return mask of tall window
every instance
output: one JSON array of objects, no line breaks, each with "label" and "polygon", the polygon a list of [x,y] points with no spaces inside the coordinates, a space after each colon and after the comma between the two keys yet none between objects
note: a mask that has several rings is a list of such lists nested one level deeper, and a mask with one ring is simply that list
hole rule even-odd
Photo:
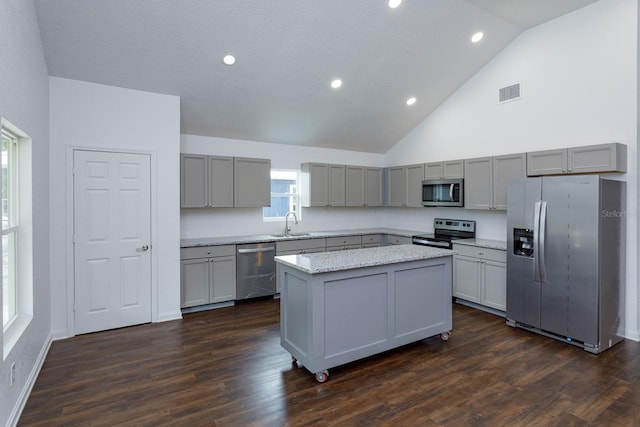
[{"label": "tall window", "polygon": [[300,220],[299,196],[298,195],[298,171],[292,170],[271,170],[271,206],[263,208],[263,218],[266,220],[282,220],[289,211],[293,211]]},{"label": "tall window", "polygon": [[3,305],[2,309],[3,319],[3,329],[7,328],[16,317],[18,308],[17,271],[17,246],[19,225],[18,220],[18,160],[19,137],[3,127],[2,132],[1,155],[2,179],[2,204],[1,208],[2,216],[2,277]]}]

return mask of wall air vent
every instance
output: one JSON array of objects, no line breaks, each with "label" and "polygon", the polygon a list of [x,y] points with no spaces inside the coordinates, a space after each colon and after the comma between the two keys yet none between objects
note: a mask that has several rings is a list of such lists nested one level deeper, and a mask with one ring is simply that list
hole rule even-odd
[{"label": "wall air vent", "polygon": [[499,89],[499,102],[501,103],[516,100],[521,98],[520,88],[520,84],[518,83],[513,85],[505,87]]}]

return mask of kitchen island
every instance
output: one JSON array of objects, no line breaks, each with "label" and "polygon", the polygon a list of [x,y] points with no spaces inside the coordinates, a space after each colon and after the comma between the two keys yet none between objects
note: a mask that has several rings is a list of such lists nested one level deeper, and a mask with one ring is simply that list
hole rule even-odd
[{"label": "kitchen island", "polygon": [[302,365],[314,374],[318,382],[326,382],[330,368],[439,334],[443,340],[448,339],[452,324],[452,256],[455,251],[416,245],[391,246],[299,255],[276,256],[281,290],[281,345]]}]

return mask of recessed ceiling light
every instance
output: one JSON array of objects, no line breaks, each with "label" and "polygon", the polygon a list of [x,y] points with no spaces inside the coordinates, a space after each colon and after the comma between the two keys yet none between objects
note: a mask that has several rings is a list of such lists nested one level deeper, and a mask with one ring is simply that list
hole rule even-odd
[{"label": "recessed ceiling light", "polygon": [[471,41],[474,43],[476,43],[483,39],[483,35],[484,36],[482,32],[477,32],[471,37]]},{"label": "recessed ceiling light", "polygon": [[410,106],[415,104],[416,103],[416,99],[415,97],[411,97],[406,100],[406,104]]},{"label": "recessed ceiling light", "polygon": [[342,85],[342,80],[338,79],[334,79],[330,84],[332,88],[336,89],[341,87]]},{"label": "recessed ceiling light", "polygon": [[232,65],[236,62],[236,58],[232,55],[230,54],[228,54],[224,56],[223,59],[224,64],[228,65]]},{"label": "recessed ceiling light", "polygon": [[388,6],[391,8],[396,8],[401,4],[402,0],[389,0],[388,2]]}]

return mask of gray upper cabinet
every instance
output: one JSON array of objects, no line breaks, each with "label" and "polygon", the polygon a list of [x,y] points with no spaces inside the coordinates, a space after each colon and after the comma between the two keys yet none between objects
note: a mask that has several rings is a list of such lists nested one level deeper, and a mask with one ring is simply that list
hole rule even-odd
[{"label": "gray upper cabinet", "polygon": [[383,206],[383,169],[376,167],[364,167],[364,206]]},{"label": "gray upper cabinet", "polygon": [[465,208],[474,209],[492,209],[493,185],[492,171],[493,167],[492,157],[486,157],[484,158],[468,159],[464,161],[465,174],[466,178],[464,181],[464,204]]},{"label": "gray upper cabinet", "polygon": [[346,173],[346,206],[382,206],[382,169],[374,167],[346,166],[345,175]]},{"label": "gray upper cabinet", "polygon": [[301,194],[301,201],[303,207],[345,206],[346,200],[345,166],[316,163],[305,163],[301,165],[301,171],[300,180],[302,189]]},{"label": "gray upper cabinet", "polygon": [[393,167],[388,168],[386,172],[386,191],[387,197],[386,202],[386,206],[412,207],[422,207],[422,182],[424,178],[425,168],[424,164]]},{"label": "gray upper cabinet", "polygon": [[234,161],[234,205],[237,207],[261,207],[270,206],[271,200],[271,190],[270,177],[271,163],[269,159],[244,158],[235,157]]},{"label": "gray upper cabinet", "polygon": [[352,166],[346,166],[345,170],[346,178],[346,206],[364,206],[364,167]]},{"label": "gray upper cabinet", "polygon": [[540,151],[527,153],[527,175],[532,176],[585,173],[608,172],[626,172],[626,145],[617,143],[584,146],[553,150]]},{"label": "gray upper cabinet", "polygon": [[344,165],[338,165],[330,164],[328,167],[328,191],[327,198],[329,206],[345,206],[346,202],[346,169]]},{"label": "gray upper cabinet", "polygon": [[402,207],[406,205],[405,196],[405,167],[401,166],[396,167],[390,167],[386,169],[386,205],[394,207]]},{"label": "gray upper cabinet", "polygon": [[526,153],[498,156],[493,157],[493,199],[492,208],[496,210],[507,210],[507,189],[509,180],[515,178],[521,178],[526,177]]},{"label": "gray upper cabinet", "polygon": [[214,207],[261,207],[270,205],[270,159],[240,158],[191,154],[181,154],[181,208]]},{"label": "gray upper cabinet", "polygon": [[449,161],[426,163],[424,166],[424,179],[445,179],[464,178],[464,160],[453,160]]},{"label": "gray upper cabinet", "polygon": [[506,199],[507,186],[510,178],[525,177],[526,154],[517,154],[465,160],[465,177],[464,186],[465,208],[472,209],[506,210],[507,206]]},{"label": "gray upper cabinet", "polygon": [[181,154],[181,208],[211,207],[233,207],[234,172],[233,158],[192,154]]}]

